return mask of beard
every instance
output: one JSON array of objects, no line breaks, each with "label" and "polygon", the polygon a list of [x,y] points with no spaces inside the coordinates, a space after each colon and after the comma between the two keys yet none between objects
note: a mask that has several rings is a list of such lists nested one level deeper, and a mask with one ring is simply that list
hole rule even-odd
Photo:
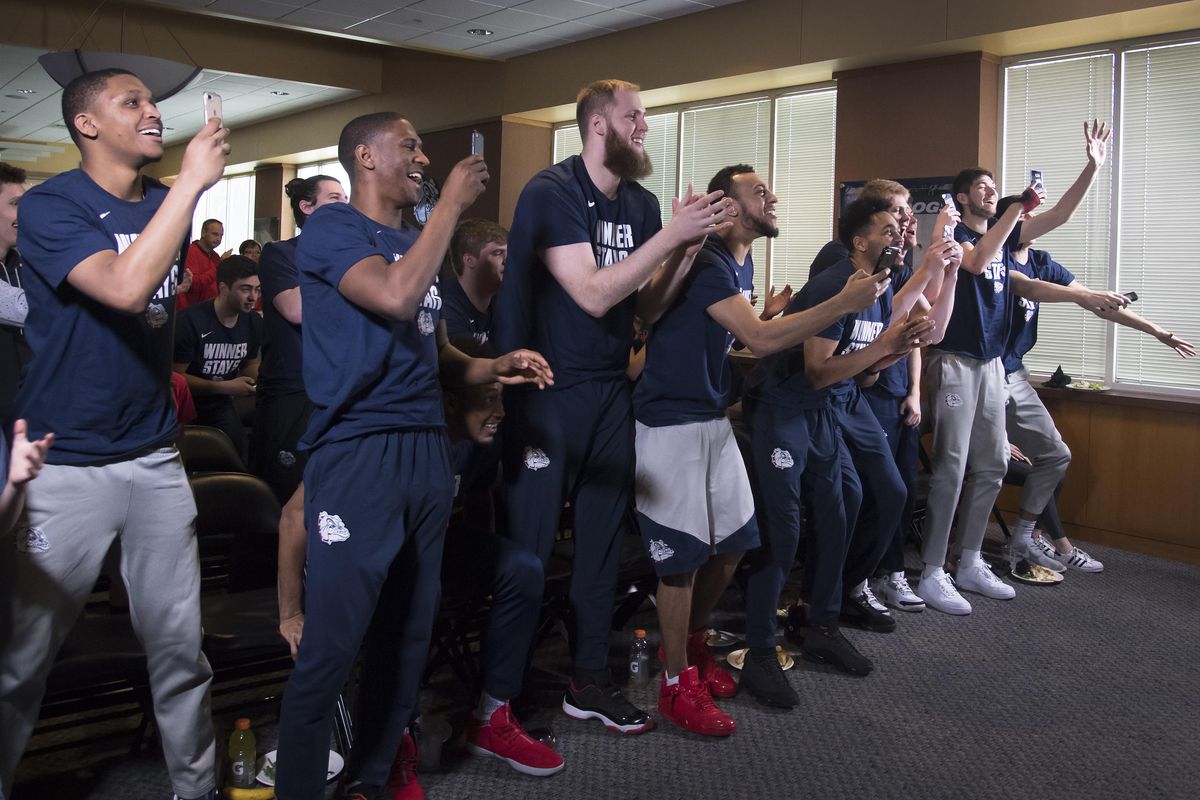
[{"label": "beard", "polygon": [[605,145],[604,166],[619,178],[627,180],[639,180],[648,176],[652,173],[653,168],[648,155],[642,150],[637,150],[617,137],[611,125],[605,136]]},{"label": "beard", "polygon": [[775,219],[770,217],[752,218],[750,226],[754,232],[763,237],[770,238],[776,238],[779,234],[779,228]]}]

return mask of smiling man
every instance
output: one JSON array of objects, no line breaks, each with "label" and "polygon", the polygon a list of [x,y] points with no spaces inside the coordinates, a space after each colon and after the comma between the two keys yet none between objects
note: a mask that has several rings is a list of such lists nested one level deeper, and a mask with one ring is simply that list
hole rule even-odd
[{"label": "smiling man", "polygon": [[501,285],[507,254],[508,231],[497,223],[480,219],[471,219],[461,222],[450,244],[450,263],[455,277],[445,282],[443,314],[451,341],[469,337],[482,345],[489,341],[492,324],[493,300]]},{"label": "smiling man", "polygon": [[81,153],[81,168],[50,179],[27,193],[20,206],[18,243],[27,263],[25,284],[30,310],[25,329],[34,354],[18,399],[19,414],[28,420],[31,439],[52,431],[58,436],[40,478],[29,485],[25,517],[0,564],[0,775],[6,794],[37,715],[47,676],[58,649],[81,612],[115,537],[121,540],[121,574],[128,588],[132,623],[146,651],[149,676],[166,764],[178,798],[214,797],[214,738],[209,706],[210,667],[201,650],[199,565],[193,528],[196,507],[174,441],[177,423],[171,397],[171,340],[180,254],[198,197],[222,175],[228,146],[219,119],[210,120],[188,144],[178,177],[170,189],[142,174],[143,167],[163,157],[163,122],[147,87],[131,72],[109,70],[82,75],[62,91],[64,120]]},{"label": "smiling man", "polygon": [[510,534],[548,562],[565,499],[573,503],[575,556],[570,592],[574,673],[563,702],[564,712],[577,719],[598,719],[611,730],[636,734],[654,727],[650,717],[625,699],[607,671],[608,642],[617,573],[618,537],[629,502],[633,468],[633,429],[630,389],[625,377],[635,310],[645,323],[654,323],[671,301],[706,234],[719,232],[730,207],[718,192],[677,202],[671,223],[663,229],[657,198],[636,182],[652,171],[643,143],[648,129],[637,86],[621,80],[601,80],[584,87],[577,96],[576,114],[584,152],[538,173],[523,189],[514,217],[505,279],[498,296],[495,335],[501,350],[528,345],[546,354],[557,380],[553,392],[510,392],[510,429],[505,438],[505,479],[509,487]]},{"label": "smiling man", "polygon": [[23,327],[28,309],[25,293],[22,283],[22,263],[16,244],[18,227],[17,218],[18,205],[24,193],[25,170],[0,161],[0,424],[7,424],[11,418],[23,368],[30,358],[30,352],[24,336]]},{"label": "smiling man", "polygon": [[189,245],[186,256],[185,266],[191,277],[190,286],[179,293],[179,310],[215,297],[217,293],[216,268],[221,260],[217,250],[223,240],[224,234],[223,224],[217,219],[208,219],[202,223],[199,237]]}]

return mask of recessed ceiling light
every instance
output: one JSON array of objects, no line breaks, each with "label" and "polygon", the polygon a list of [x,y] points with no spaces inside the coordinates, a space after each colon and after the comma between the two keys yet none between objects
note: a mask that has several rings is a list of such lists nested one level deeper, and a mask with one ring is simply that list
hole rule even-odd
[{"label": "recessed ceiling light", "polygon": [[467,29],[468,34],[473,36],[484,37],[491,36],[494,32],[488,29],[480,28]]},{"label": "recessed ceiling light", "polygon": [[270,90],[270,94],[277,96],[288,96],[290,93],[286,91],[276,90]]},{"label": "recessed ceiling light", "polygon": [[16,90],[18,94],[25,95],[31,95],[36,94],[36,91],[31,89],[25,88],[21,88]]}]

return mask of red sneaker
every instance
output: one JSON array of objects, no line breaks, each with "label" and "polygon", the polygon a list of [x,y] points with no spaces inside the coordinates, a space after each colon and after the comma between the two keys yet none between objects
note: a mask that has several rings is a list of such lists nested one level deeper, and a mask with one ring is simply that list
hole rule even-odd
[{"label": "red sneaker", "polygon": [[387,796],[394,800],[424,800],[425,795],[418,779],[417,767],[419,759],[419,755],[415,739],[411,734],[406,732],[403,738],[387,779],[385,789]]},{"label": "red sneaker", "polygon": [[548,776],[563,770],[564,760],[556,751],[529,736],[512,714],[510,705],[506,703],[495,711],[486,723],[472,716],[468,726],[466,737],[467,748],[472,754],[499,758],[520,773],[535,776]]},{"label": "red sneaker", "polygon": [[688,731],[709,736],[728,736],[736,731],[736,722],[715,706],[708,690],[701,680],[696,666],[690,666],[680,674],[678,683],[669,687],[664,676],[661,684],[658,708],[661,715]]},{"label": "red sneaker", "polygon": [[[707,687],[711,695],[716,698],[731,698],[736,694],[737,684],[728,672],[718,664],[711,648],[707,643],[707,631],[702,629],[690,635],[687,640],[686,655],[688,663],[697,667],[703,684]],[[665,665],[665,655],[661,646],[658,652],[659,662]]]}]

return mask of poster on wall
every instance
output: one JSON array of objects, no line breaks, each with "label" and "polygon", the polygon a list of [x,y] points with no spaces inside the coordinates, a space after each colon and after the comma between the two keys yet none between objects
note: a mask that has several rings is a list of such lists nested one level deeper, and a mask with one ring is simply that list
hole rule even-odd
[{"label": "poster on wall", "polygon": [[[943,205],[942,194],[950,192],[954,179],[952,176],[903,179],[895,179],[909,190],[911,208],[918,221],[918,250],[923,251],[931,239],[937,216]],[[843,182],[839,186],[839,211],[857,198],[866,182],[862,181]]]}]

